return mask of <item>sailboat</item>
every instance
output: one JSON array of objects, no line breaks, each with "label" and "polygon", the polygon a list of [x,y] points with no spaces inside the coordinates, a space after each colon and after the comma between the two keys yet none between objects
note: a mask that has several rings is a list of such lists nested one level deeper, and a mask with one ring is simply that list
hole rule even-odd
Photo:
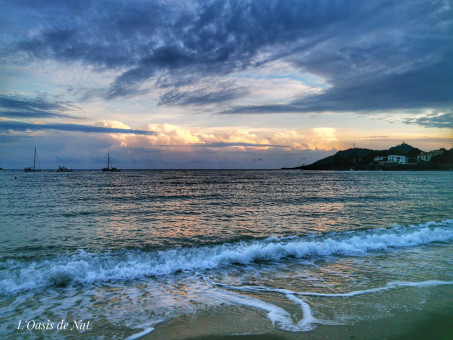
[{"label": "sailboat", "polygon": [[111,160],[110,162],[109,152],[108,154],[107,167],[102,169],[102,171],[111,172],[119,172],[120,170],[116,168],[111,166]]},{"label": "sailboat", "polygon": [[[36,148],[35,146],[34,153],[34,162],[33,167],[29,167],[24,169],[24,172],[37,172],[41,171],[39,160],[37,156],[37,153]],[[38,161],[39,169],[36,169],[36,161]]]},{"label": "sailboat", "polygon": [[69,169],[65,167],[59,166],[59,170],[58,168],[57,172],[72,172],[72,169]]}]

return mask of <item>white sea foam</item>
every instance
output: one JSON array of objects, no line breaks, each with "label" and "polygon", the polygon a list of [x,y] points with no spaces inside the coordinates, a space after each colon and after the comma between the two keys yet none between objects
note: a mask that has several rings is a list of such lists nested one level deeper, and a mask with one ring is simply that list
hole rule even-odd
[{"label": "white sea foam", "polygon": [[204,279],[213,285],[222,287],[226,289],[250,292],[269,292],[280,293],[286,295],[310,296],[321,297],[352,297],[354,296],[378,292],[401,287],[429,287],[443,285],[453,285],[453,281],[430,280],[417,282],[413,282],[397,281],[388,283],[384,286],[363,290],[353,291],[345,293],[330,293],[308,292],[298,292],[285,289],[276,288],[260,286],[233,286],[211,281],[212,280]]},{"label": "white sea foam", "polygon": [[138,339],[154,331],[154,327],[151,327],[147,328],[143,331],[132,335],[126,338],[125,340],[133,340]]},{"label": "white sea foam", "polygon": [[429,222],[421,225],[404,227],[398,226],[388,229],[374,229],[304,237],[278,238],[274,237],[264,240],[191,248],[178,248],[153,252],[129,251],[99,254],[79,251],[70,256],[63,256],[31,263],[11,261],[0,267],[0,294],[6,294],[51,286],[63,286],[73,284],[86,284],[116,280],[131,280],[151,276],[170,275],[179,272],[197,272],[239,264],[246,265],[259,261],[276,261],[289,257],[310,259],[325,256],[351,256],[362,255],[372,251],[381,251],[393,248],[417,246],[437,242],[449,242],[453,240],[453,219],[440,222]]},{"label": "white sea foam", "polygon": [[[213,282],[206,278],[204,279],[213,285],[227,290],[223,293],[220,293],[225,300],[236,304],[245,305],[268,312],[267,316],[273,325],[283,330],[295,332],[312,330],[317,323],[320,324],[333,323],[315,318],[312,314],[310,305],[302,296],[327,297],[351,297],[359,295],[374,293],[402,287],[415,287],[420,288],[444,285],[453,285],[453,281],[430,280],[418,282],[408,282],[400,281],[387,283],[385,286],[363,290],[354,291],[345,293],[329,293],[307,292],[298,292],[289,290],[270,287],[258,286],[233,286],[221,283]],[[231,290],[253,293],[262,292],[267,292],[284,294],[287,299],[301,306],[303,316],[301,320],[297,322],[293,322],[286,311],[279,307],[248,296],[235,294],[231,295]]]},{"label": "white sea foam", "polygon": [[[311,312],[308,304],[304,310],[305,311],[308,307],[308,312],[301,321],[296,323],[293,321],[291,316],[287,311],[280,307],[253,297],[239,294],[223,290],[218,290],[214,291],[210,291],[211,296],[214,295],[218,301],[231,304],[247,306],[267,312],[267,318],[271,321],[273,326],[283,330],[294,332],[305,331],[312,329],[312,323],[314,320],[311,316]],[[304,303],[300,299],[296,299]]]}]

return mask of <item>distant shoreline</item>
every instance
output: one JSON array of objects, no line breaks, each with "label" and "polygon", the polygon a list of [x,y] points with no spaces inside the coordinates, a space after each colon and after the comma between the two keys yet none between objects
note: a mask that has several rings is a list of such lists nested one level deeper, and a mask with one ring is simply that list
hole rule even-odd
[{"label": "distant shoreline", "polygon": [[453,170],[453,148],[449,150],[443,148],[428,152],[424,152],[403,142],[402,144],[390,148],[386,150],[375,150],[360,148],[355,148],[339,151],[333,155],[317,161],[309,165],[303,165],[296,167],[289,168],[285,167],[281,170],[305,170],[358,171],[449,171]]},{"label": "distant shoreline", "polygon": [[296,167],[292,168],[282,168],[279,170],[292,171],[344,171],[360,171],[364,172],[369,171],[369,172],[390,171],[423,171],[453,171],[453,168],[445,168],[421,169],[416,168],[414,169],[410,168],[404,169],[400,168],[396,168],[368,169],[306,169],[303,167]]}]

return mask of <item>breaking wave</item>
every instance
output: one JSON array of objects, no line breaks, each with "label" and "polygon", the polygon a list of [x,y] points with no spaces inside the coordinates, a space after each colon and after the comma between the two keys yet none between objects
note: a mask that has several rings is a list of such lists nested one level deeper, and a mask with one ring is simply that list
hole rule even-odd
[{"label": "breaking wave", "polygon": [[145,277],[169,275],[179,272],[197,272],[239,264],[246,265],[261,261],[277,261],[287,258],[315,258],[325,256],[357,256],[372,252],[396,248],[423,245],[435,242],[449,242],[453,240],[453,219],[440,222],[429,222],[424,224],[407,226],[397,226],[387,229],[374,229],[323,234],[304,237],[269,237],[269,239],[189,248],[177,248],[147,252],[132,250],[113,253],[90,253],[80,250],[69,256],[62,256],[31,263],[11,260],[0,263],[0,294],[7,294],[53,286],[65,286],[73,284],[87,284],[117,280],[132,280]]}]

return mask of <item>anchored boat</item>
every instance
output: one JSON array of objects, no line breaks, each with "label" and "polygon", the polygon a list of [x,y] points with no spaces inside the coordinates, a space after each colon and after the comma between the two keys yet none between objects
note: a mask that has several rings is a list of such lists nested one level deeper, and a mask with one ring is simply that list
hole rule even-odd
[{"label": "anchored boat", "polygon": [[[34,153],[34,160],[33,167],[29,167],[24,169],[24,172],[40,172],[41,170],[41,169],[38,157],[37,156],[37,151],[35,146]],[[36,169],[36,162],[38,162],[39,169]]]},{"label": "anchored boat", "polygon": [[72,169],[69,169],[65,167],[59,166],[59,170],[58,168],[57,172],[72,172]]},{"label": "anchored boat", "polygon": [[119,172],[120,170],[115,167],[112,167],[109,155],[109,152],[108,154],[107,167],[102,169],[102,171],[109,172]]}]

